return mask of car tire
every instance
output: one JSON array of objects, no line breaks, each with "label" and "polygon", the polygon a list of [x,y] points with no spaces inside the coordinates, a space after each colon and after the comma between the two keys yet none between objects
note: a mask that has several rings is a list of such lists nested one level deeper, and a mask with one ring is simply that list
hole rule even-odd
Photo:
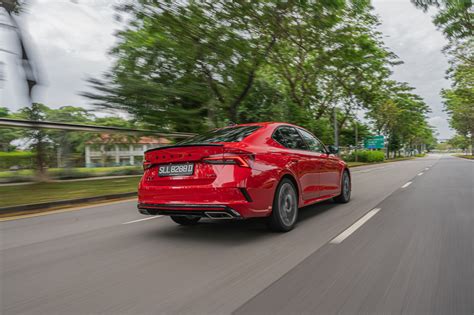
[{"label": "car tire", "polygon": [[276,190],[273,202],[272,212],[268,220],[268,224],[270,229],[277,232],[287,232],[293,229],[296,223],[298,216],[298,197],[296,189],[291,180],[284,178],[279,184]]},{"label": "car tire", "polygon": [[195,225],[196,225],[201,218],[200,217],[190,216],[171,216],[171,218],[175,223],[186,226]]},{"label": "car tire", "polygon": [[341,194],[338,196],[333,198],[335,202],[340,203],[347,203],[350,201],[351,193],[351,180],[349,174],[347,170],[346,169],[343,173],[341,181]]}]

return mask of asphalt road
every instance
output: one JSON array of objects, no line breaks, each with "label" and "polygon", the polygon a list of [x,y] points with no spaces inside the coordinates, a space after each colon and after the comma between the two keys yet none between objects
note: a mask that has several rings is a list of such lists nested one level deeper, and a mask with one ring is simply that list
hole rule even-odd
[{"label": "asphalt road", "polygon": [[206,221],[194,227],[179,227],[165,217],[149,219],[138,214],[133,201],[117,203],[61,213],[0,223],[0,314],[204,314],[286,314],[297,313],[320,314],[347,313],[411,313],[474,314],[474,162],[447,156],[430,156],[425,158],[353,169],[353,200],[348,204],[340,205],[329,202],[302,209],[297,229],[285,234],[269,233],[261,221],[235,222],[218,222]]}]

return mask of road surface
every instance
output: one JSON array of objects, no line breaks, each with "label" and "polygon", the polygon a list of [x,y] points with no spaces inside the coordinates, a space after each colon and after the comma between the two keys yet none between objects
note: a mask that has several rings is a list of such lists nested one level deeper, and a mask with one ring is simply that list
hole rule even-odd
[{"label": "road surface", "polygon": [[327,202],[301,210],[299,223],[295,230],[285,234],[270,233],[260,221],[234,222],[218,222],[206,221],[194,227],[179,227],[165,217],[143,217],[136,212],[134,200],[0,223],[0,314],[204,314],[258,314],[409,313],[474,314],[474,162],[448,156],[430,156],[414,160],[353,168],[353,197],[350,203],[342,205]]}]

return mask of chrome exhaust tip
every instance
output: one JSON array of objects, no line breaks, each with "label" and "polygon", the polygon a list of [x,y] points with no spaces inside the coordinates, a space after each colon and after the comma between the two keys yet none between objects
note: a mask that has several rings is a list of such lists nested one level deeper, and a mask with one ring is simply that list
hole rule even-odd
[{"label": "chrome exhaust tip", "polygon": [[147,209],[139,208],[138,207],[139,213],[140,213],[144,215],[152,215],[152,213],[150,213]]},{"label": "chrome exhaust tip", "polygon": [[220,219],[234,219],[234,217],[230,214],[226,212],[217,211],[213,211],[211,212],[205,212],[205,214],[208,218],[217,220]]}]

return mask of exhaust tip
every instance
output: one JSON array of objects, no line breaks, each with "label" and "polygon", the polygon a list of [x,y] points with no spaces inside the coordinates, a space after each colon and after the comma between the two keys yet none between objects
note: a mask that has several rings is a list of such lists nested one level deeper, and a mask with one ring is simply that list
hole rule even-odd
[{"label": "exhaust tip", "polygon": [[233,219],[234,217],[230,214],[226,212],[214,211],[210,212],[205,212],[205,215],[210,218],[213,219]]},{"label": "exhaust tip", "polygon": [[138,208],[139,213],[140,213],[144,215],[153,215],[147,210],[142,208]]}]

